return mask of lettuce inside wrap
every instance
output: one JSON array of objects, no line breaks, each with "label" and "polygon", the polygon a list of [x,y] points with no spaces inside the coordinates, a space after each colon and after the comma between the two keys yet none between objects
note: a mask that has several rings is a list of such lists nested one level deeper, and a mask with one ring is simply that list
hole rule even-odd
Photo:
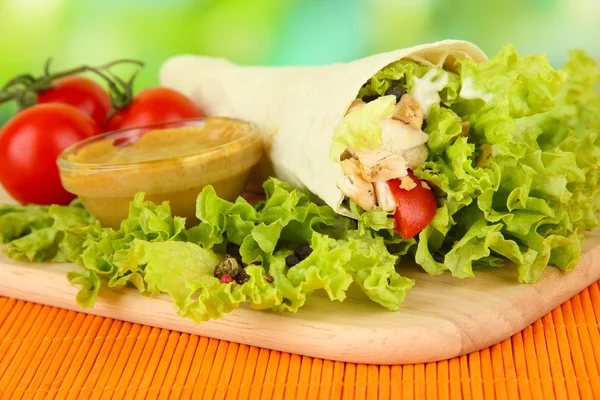
[{"label": "lettuce inside wrap", "polygon": [[[413,96],[424,110],[425,118],[421,129],[428,135],[426,159],[413,169],[415,175],[433,188],[437,199],[437,210],[433,220],[408,246],[417,263],[433,276],[449,270],[456,277],[472,277],[477,268],[497,268],[510,261],[518,266],[519,282],[534,283],[549,263],[567,272],[575,267],[580,257],[582,234],[598,225],[600,163],[598,135],[600,131],[600,95],[596,89],[600,74],[594,61],[582,51],[572,51],[568,63],[560,70],[553,69],[546,58],[540,55],[519,56],[512,45],[506,45],[496,56],[480,64],[468,59],[458,60],[453,67],[444,70],[410,61],[397,61],[379,71],[361,89],[356,98],[365,105],[349,112],[336,130],[330,150],[330,157],[338,163],[348,149],[367,151],[380,148],[385,139],[378,121],[391,118],[395,105],[385,101],[393,90]],[[393,237],[393,210],[386,213],[386,224],[381,206],[368,210],[354,204],[351,210],[364,221],[376,221],[369,226],[379,232],[385,231]]]}]

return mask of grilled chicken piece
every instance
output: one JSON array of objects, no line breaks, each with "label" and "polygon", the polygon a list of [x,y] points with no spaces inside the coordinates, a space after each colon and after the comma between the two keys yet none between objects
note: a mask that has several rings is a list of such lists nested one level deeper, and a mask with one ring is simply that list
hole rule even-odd
[{"label": "grilled chicken piece", "polygon": [[379,149],[363,151],[357,151],[356,155],[360,163],[360,168],[364,179],[370,182],[378,182],[385,181],[407,175],[407,164],[404,158],[400,155]]},{"label": "grilled chicken piece", "polygon": [[426,133],[419,129],[415,129],[397,120],[386,118],[380,120],[380,125],[382,129],[382,139],[383,143],[382,148],[392,153],[401,154],[405,151],[426,143],[429,137]]},{"label": "grilled chicken piece", "polygon": [[397,206],[392,194],[387,182],[375,182],[374,184],[377,201],[378,206],[383,210],[388,212],[395,211]]},{"label": "grilled chicken piece", "polygon": [[341,163],[344,174],[344,178],[337,185],[340,190],[364,210],[369,211],[373,209],[376,201],[373,184],[365,180],[362,176],[360,166],[357,160],[351,158],[345,160]]},{"label": "grilled chicken piece", "polygon": [[404,190],[409,191],[413,189],[417,186],[416,182],[409,176],[405,176],[400,179],[400,188]]},{"label": "grilled chicken piece", "polygon": [[419,103],[413,97],[408,94],[404,94],[401,98],[396,107],[396,109],[392,117],[394,119],[402,122],[416,129],[420,130],[422,127],[424,119],[424,114],[421,110]]},{"label": "grilled chicken piece", "polygon": [[407,150],[402,154],[407,164],[407,168],[413,169],[424,163],[427,159],[428,151],[426,145],[420,145],[408,150]]}]

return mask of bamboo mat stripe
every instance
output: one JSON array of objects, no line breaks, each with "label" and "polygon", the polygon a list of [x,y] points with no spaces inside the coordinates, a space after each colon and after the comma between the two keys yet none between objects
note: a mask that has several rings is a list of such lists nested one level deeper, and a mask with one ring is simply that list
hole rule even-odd
[{"label": "bamboo mat stripe", "polygon": [[489,348],[453,359],[423,364],[396,366],[363,365],[325,360],[274,351],[83,314],[56,308],[0,297],[0,399],[131,399],[247,399],[482,399],[600,399],[600,286],[595,283],[521,332]]}]

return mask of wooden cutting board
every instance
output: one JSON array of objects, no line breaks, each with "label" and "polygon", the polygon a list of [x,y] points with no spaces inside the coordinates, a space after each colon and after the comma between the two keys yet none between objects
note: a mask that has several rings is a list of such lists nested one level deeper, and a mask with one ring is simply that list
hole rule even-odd
[{"label": "wooden cutting board", "polygon": [[[31,264],[17,263],[0,254],[0,295],[86,313],[282,351],[315,357],[348,362],[380,364],[418,363],[451,358],[493,345],[520,331],[600,278],[600,233],[597,229],[584,244],[584,254],[577,268],[570,274],[549,267],[536,285],[519,284],[516,279],[516,267],[508,267],[492,272],[479,272],[475,278],[462,280],[446,275],[431,277],[415,266],[402,267],[400,273],[416,279],[416,285],[408,294],[401,310],[397,312],[388,311],[370,301],[358,290],[350,290],[348,298],[342,303],[329,301],[326,297],[315,295],[295,314],[252,310],[244,306],[219,320],[198,324],[177,315],[168,296],[144,297],[134,289],[102,291],[95,308],[83,309],[74,301],[78,289],[66,281],[66,273],[78,267],[71,264]],[[0,191],[0,203],[6,201]]]}]

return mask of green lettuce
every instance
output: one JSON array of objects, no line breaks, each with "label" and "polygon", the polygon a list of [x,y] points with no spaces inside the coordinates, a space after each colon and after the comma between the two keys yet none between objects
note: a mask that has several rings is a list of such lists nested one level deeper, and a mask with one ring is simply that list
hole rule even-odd
[{"label": "green lettuce", "polygon": [[[429,274],[438,274],[448,270],[456,277],[472,277],[476,268],[500,267],[508,260],[518,265],[518,281],[532,283],[538,279],[549,264],[568,271],[575,267],[580,257],[582,233],[598,225],[596,214],[600,198],[597,186],[600,170],[599,150],[596,144],[600,95],[593,89],[598,80],[597,68],[590,58],[574,51],[564,70],[554,70],[544,56],[519,56],[511,45],[507,45],[496,56],[481,64],[466,60],[458,61],[457,66],[462,82],[466,82],[482,94],[481,98],[460,99],[449,108],[433,107],[425,131],[430,134],[428,161],[414,173],[433,184],[440,200],[440,207],[433,222],[419,235],[415,259]],[[469,135],[460,135],[460,121],[470,122]]]},{"label": "green lettuce", "polygon": [[600,73],[594,60],[584,52],[580,50],[571,50],[570,58],[563,68],[568,77],[567,81],[556,97],[556,107],[546,113],[541,114],[535,118],[534,122],[540,126],[542,132],[537,140],[543,150],[556,147],[571,133],[582,135],[594,134],[600,131],[600,97],[597,90],[597,84],[600,80]]},{"label": "green lettuce", "polygon": [[[401,240],[393,231],[393,216],[380,210],[365,212],[349,200],[349,206],[361,232],[371,231],[383,238],[389,252],[396,255],[410,254],[429,274],[436,275],[448,271],[460,278],[473,277],[476,270],[502,267],[508,261],[517,265],[519,282],[535,282],[549,264],[568,271],[574,268],[580,258],[583,233],[599,225],[596,212],[600,206],[599,169],[600,96],[597,90],[600,75],[596,63],[581,50],[573,50],[565,67],[556,71],[543,55],[520,56],[509,43],[487,62],[479,63],[466,59],[457,61],[452,71],[446,71],[449,80],[440,92],[440,101],[429,108],[424,131],[429,135],[427,161],[413,172],[432,186],[438,200],[438,209],[431,224],[412,241]],[[385,98],[389,87],[397,86],[410,94],[418,79],[439,76],[431,67],[408,61],[399,61],[386,66],[363,85],[357,97],[372,104]],[[373,148],[380,143],[379,131],[371,126],[375,121],[359,114],[360,109],[345,117],[340,125],[346,133],[339,136],[370,140]],[[337,140],[332,147],[337,157],[350,142]]]},{"label": "green lettuce", "polygon": [[135,240],[141,240],[152,243],[171,241],[180,241],[185,239],[185,219],[180,217],[173,217],[168,203],[157,205],[149,201],[145,201],[145,193],[138,193],[130,204],[128,217],[120,225],[120,229],[116,231],[109,228],[102,229],[101,233],[95,238],[91,238],[82,244],[81,255],[75,260],[78,265],[82,267],[82,271],[72,272],[67,275],[70,282],[83,286],[77,296],[78,303],[85,307],[93,306],[97,299],[102,282],[106,282],[107,286],[111,288],[118,288],[130,284],[142,292],[147,291],[147,284],[144,278],[144,267],[136,263],[133,257],[135,250],[133,246]]},{"label": "green lettuce", "polygon": [[[242,198],[230,203],[218,197],[212,185],[205,187],[197,198],[197,216],[201,223],[186,230],[184,218],[172,217],[168,202],[158,205],[145,201],[143,193],[138,194],[130,205],[129,216],[122,222],[119,230],[106,229],[82,243],[80,254],[76,261],[82,270],[67,274],[70,282],[81,287],[76,299],[83,307],[92,307],[97,300],[102,287],[115,288],[133,286],[143,295],[165,294],[172,297],[178,313],[197,322],[218,318],[246,303],[253,309],[297,312],[315,291],[322,291],[333,301],[344,301],[350,285],[355,282],[372,301],[390,310],[398,310],[408,291],[414,284],[413,280],[400,276],[395,269],[399,257],[387,251],[385,240],[364,225],[338,215],[330,207],[317,205],[307,193],[279,180],[269,179],[264,184],[265,200],[253,205]],[[215,274],[215,268],[223,258],[226,243],[238,245],[247,282],[222,284]],[[291,268],[285,260],[299,245],[309,244],[313,252]]]},{"label": "green lettuce", "polygon": [[48,215],[48,206],[30,205],[26,207],[9,205],[0,205],[0,243],[8,243],[14,240],[27,235],[38,229],[51,227],[53,221]]},{"label": "green lettuce", "polygon": [[198,243],[204,247],[209,248],[226,240],[239,246],[243,261],[249,263],[265,260],[265,254],[272,254],[279,241],[296,242],[310,242],[313,232],[321,232],[324,226],[335,226],[340,218],[329,206],[319,206],[311,200],[308,194],[282,181],[271,179],[264,183],[266,199],[253,206],[241,197],[233,203],[220,199],[211,186],[207,186],[199,195],[197,201],[197,217],[202,223],[188,231],[188,240]]},{"label": "green lettuce", "polygon": [[[357,98],[367,100],[374,97],[384,96],[387,90],[392,86],[396,86],[408,92],[412,89],[416,78],[422,79],[429,73],[431,74],[432,67],[426,66],[415,62],[402,60],[390,64],[378,72],[365,83],[361,88],[358,94]],[[448,106],[454,103],[458,98],[458,94],[460,87],[460,77],[455,73],[436,68],[441,73],[448,75],[448,81],[439,93],[441,98],[442,103]],[[440,74],[434,74],[434,78]]]},{"label": "green lettuce", "polygon": [[[244,270],[250,279],[241,285],[235,283],[224,285],[214,275],[214,268],[220,259],[215,253],[191,242],[171,241],[154,243],[135,239],[132,245],[129,262],[144,270],[145,292],[154,295],[165,293],[171,296],[180,315],[199,322],[220,317],[247,302],[251,308],[260,310],[267,309],[296,312],[316,290],[324,290],[331,300],[344,301],[349,287],[353,282],[357,283],[371,300],[391,310],[398,310],[408,290],[413,286],[414,282],[397,274],[394,268],[396,258],[388,253],[387,258],[381,255],[387,253],[382,240],[368,237],[351,240],[336,240],[315,232],[311,243],[314,250],[312,254],[292,268],[286,266],[285,258],[292,252],[284,249],[268,255],[264,264],[246,266]],[[271,277],[272,281],[266,280],[267,275]]]},{"label": "green lettuce", "polygon": [[75,201],[69,206],[39,206],[35,205],[21,206],[0,206],[0,238],[5,244],[4,253],[14,260],[36,262],[74,262],[82,252],[83,243],[89,238],[97,237],[101,230],[100,225],[87,211],[79,201]]},{"label": "green lettuce", "polygon": [[351,112],[345,116],[337,127],[334,133],[330,150],[330,158],[335,162],[339,162],[340,156],[348,147],[358,150],[372,149],[382,145],[382,131],[379,122],[382,119],[391,116],[394,111],[396,103],[396,97],[392,95],[388,96],[382,96]]}]

